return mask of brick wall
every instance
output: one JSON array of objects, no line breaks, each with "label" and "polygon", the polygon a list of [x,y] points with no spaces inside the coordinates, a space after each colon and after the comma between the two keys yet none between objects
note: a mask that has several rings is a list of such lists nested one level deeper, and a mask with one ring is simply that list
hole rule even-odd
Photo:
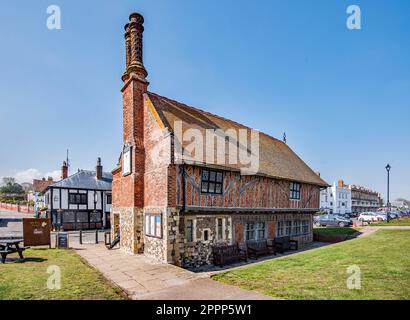
[{"label": "brick wall", "polygon": [[2,209],[10,211],[25,213],[34,213],[34,207],[32,206],[26,205],[22,205],[6,203],[0,203],[0,209]]},{"label": "brick wall", "polygon": [[[223,195],[214,195],[201,193],[201,168],[196,166],[186,166],[186,180],[185,184],[186,188],[186,206],[202,207],[241,208],[287,208],[292,209],[307,208],[316,209],[320,207],[320,187],[307,184],[302,184],[301,189],[301,200],[289,200],[289,181],[257,176],[243,176],[236,172],[224,172]],[[182,206],[183,202],[182,181],[182,170],[178,166],[177,175],[177,197],[178,205]]]}]

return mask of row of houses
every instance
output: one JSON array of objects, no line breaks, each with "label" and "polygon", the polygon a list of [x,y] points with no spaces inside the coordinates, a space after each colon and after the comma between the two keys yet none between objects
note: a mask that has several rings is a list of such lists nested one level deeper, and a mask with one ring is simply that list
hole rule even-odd
[{"label": "row of houses", "polygon": [[321,190],[320,197],[320,211],[328,213],[339,214],[345,215],[344,214],[368,212],[376,212],[382,205],[382,201],[381,194],[377,192],[361,186],[346,184],[342,179],[337,182],[334,182],[333,185],[325,189]]}]

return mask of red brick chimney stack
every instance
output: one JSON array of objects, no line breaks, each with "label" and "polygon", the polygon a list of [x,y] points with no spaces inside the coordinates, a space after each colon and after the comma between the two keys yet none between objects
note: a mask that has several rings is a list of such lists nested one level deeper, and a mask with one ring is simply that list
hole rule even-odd
[{"label": "red brick chimney stack", "polygon": [[124,26],[125,32],[126,60],[126,69],[122,78],[125,83],[133,73],[136,77],[144,82],[148,74],[143,64],[143,34],[144,28],[143,26],[144,20],[143,16],[138,13],[132,13],[129,18],[129,22]]},{"label": "red brick chimney stack", "polygon": [[99,180],[103,179],[102,178],[103,166],[102,168],[101,162],[101,158],[99,158],[97,159],[96,172],[96,178]]},{"label": "red brick chimney stack", "polygon": [[66,179],[68,176],[68,169],[67,162],[65,161],[63,161],[63,164],[61,168],[61,179]]},{"label": "red brick chimney stack", "polygon": [[143,208],[144,204],[144,180],[145,160],[144,137],[144,95],[147,91],[149,83],[146,79],[148,73],[143,64],[143,44],[144,18],[138,13],[132,13],[129,17],[129,21],[125,26],[126,69],[121,79],[125,82],[122,89],[123,107],[123,151],[130,150],[130,156],[131,170],[125,175],[113,182],[113,190],[120,184],[121,192],[118,197],[114,197],[113,205],[118,206],[134,208]]}]

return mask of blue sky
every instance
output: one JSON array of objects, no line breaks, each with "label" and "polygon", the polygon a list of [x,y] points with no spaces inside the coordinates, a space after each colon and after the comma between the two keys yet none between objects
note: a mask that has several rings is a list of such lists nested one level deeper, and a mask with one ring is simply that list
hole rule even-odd
[{"label": "blue sky", "polygon": [[[144,63],[149,73],[149,90],[243,123],[279,138],[286,130],[289,144],[298,155],[329,182],[342,178],[348,183],[361,184],[384,193],[386,176],[384,167],[388,161],[392,166],[392,199],[401,196],[410,198],[409,182],[410,134],[410,1],[354,0],[220,1],[160,0],[140,1],[73,1],[53,0],[17,1],[0,3],[0,176],[16,176],[22,179],[59,170],[66,149],[70,148],[71,170],[93,168],[97,157],[101,156],[105,170],[110,170],[116,165],[122,142],[121,77],[124,67],[123,27],[130,12],[137,11],[145,15]],[[360,5],[362,13],[362,29],[353,31],[346,28],[346,8],[352,4]],[[47,7],[52,4],[60,5],[62,12],[62,31],[46,29]]]}]

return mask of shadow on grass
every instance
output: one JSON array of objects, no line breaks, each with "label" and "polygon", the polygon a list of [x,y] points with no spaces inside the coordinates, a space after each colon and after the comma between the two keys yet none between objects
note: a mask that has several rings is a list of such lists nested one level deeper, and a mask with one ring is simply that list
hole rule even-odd
[{"label": "shadow on grass", "polygon": [[[42,258],[31,257],[27,258],[21,259],[17,258],[16,257],[14,262],[17,263],[23,263],[30,262],[41,263],[46,261],[49,259]],[[10,259],[10,260],[14,260],[15,259]]]}]

